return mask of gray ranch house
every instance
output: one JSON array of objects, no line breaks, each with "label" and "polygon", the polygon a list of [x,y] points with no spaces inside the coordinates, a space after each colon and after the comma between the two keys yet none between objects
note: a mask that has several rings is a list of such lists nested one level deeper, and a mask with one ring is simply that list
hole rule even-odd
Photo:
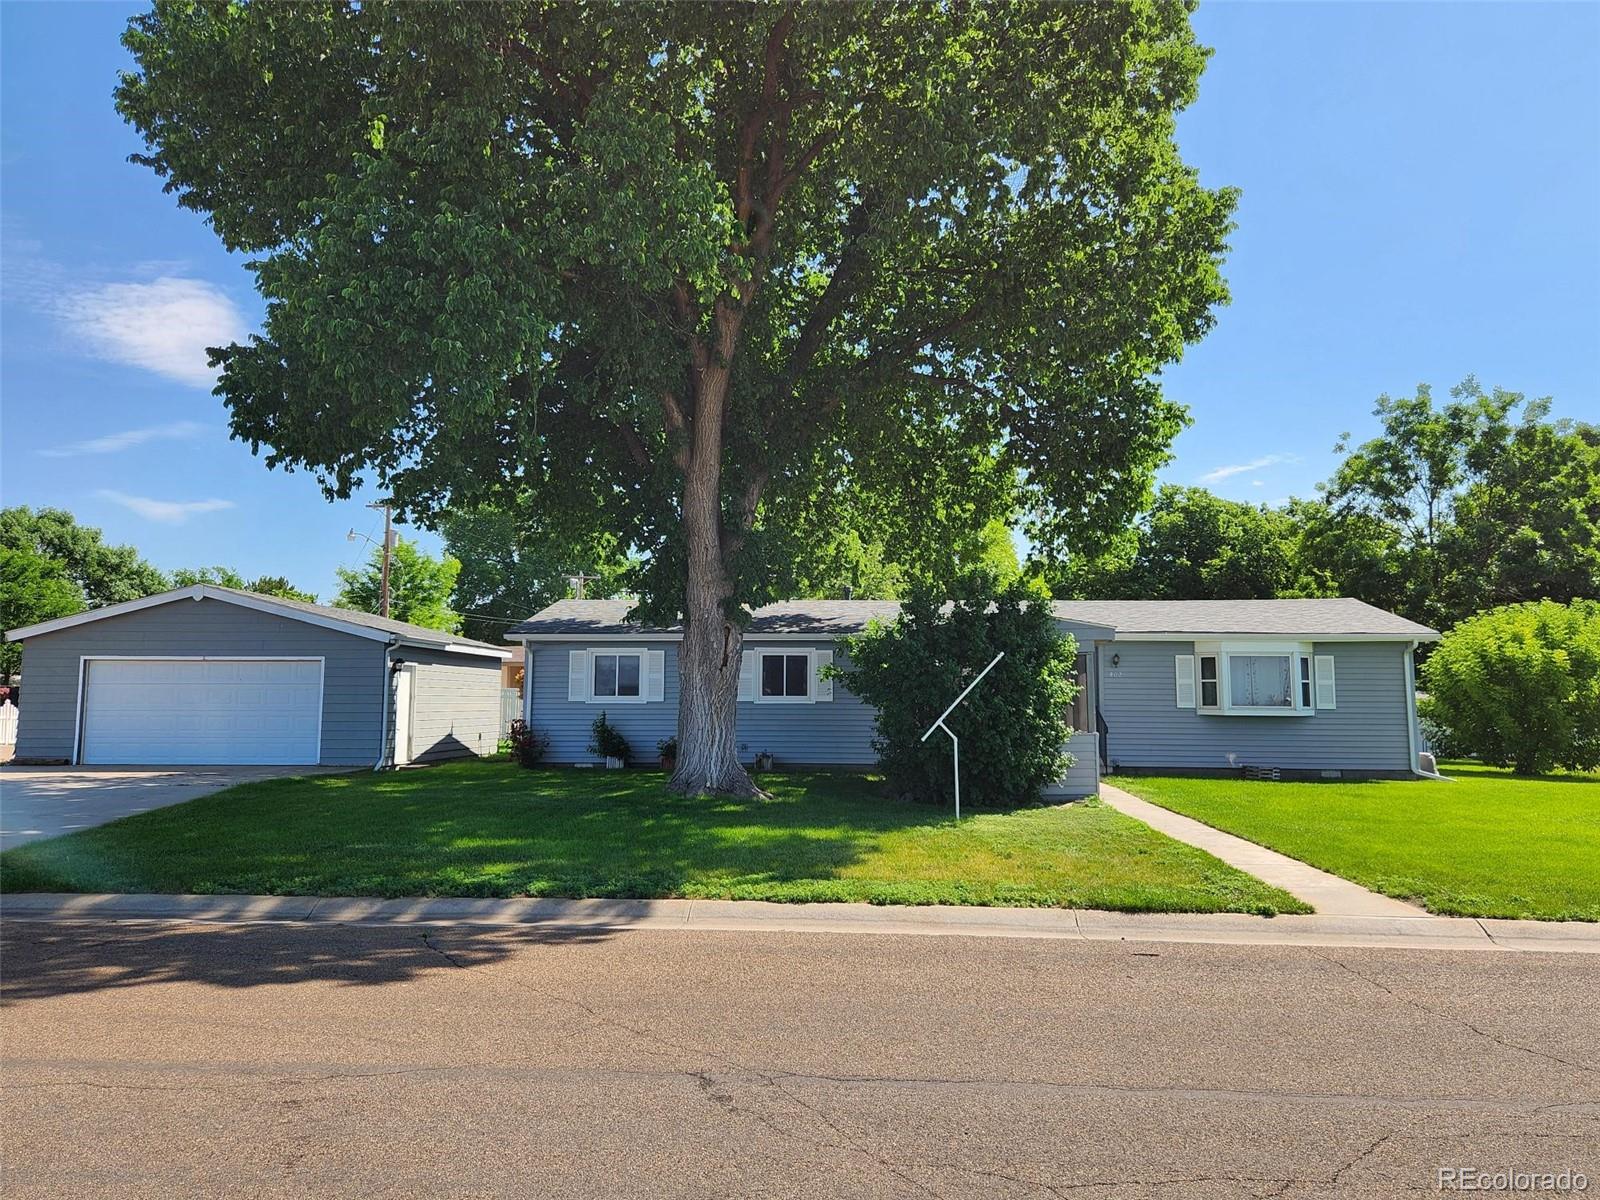
[{"label": "gray ranch house", "polygon": [[501,667],[510,650],[379,616],[203,584],[8,631],[6,640],[23,642],[25,688],[15,753],[16,761],[131,765],[306,764],[378,768],[496,752],[501,720]]},{"label": "gray ranch house", "polygon": [[[1049,794],[1066,797],[1092,794],[1102,775],[1123,771],[1237,772],[1250,767],[1273,769],[1288,777],[1409,777],[1420,768],[1412,652],[1438,632],[1352,598],[1218,601],[1055,601],[1055,619],[1077,642],[1080,691],[1071,715],[1073,767]],[[603,708],[642,760],[654,758],[656,743],[676,732],[680,629],[647,627],[626,621],[631,602],[565,600],[510,629],[507,638],[525,645],[524,718],[550,739],[550,761],[586,765],[597,761],[587,750],[593,718]],[[739,750],[745,762],[770,752],[779,766],[871,766],[874,710],[822,669],[844,659],[837,640],[898,616],[898,604],[878,601],[799,601],[755,609],[743,643],[738,702]]]}]

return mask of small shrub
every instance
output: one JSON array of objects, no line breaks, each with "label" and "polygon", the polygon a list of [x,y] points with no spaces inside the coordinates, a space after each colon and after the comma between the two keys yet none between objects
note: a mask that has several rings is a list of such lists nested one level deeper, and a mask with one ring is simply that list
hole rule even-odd
[{"label": "small shrub", "polygon": [[1001,650],[1007,654],[947,721],[960,738],[963,801],[977,805],[1010,806],[1037,802],[1043,788],[1061,777],[1073,760],[1062,748],[1070,734],[1066,721],[1074,689],[1075,642],[1058,631],[1049,604],[1020,581],[999,588],[991,576],[979,574],[958,582],[953,603],[924,585],[914,586],[896,622],[843,641],[848,664],[834,670],[850,689],[876,709],[875,750],[894,793],[929,802],[947,802],[953,793],[951,745],[941,730],[924,742],[921,735],[969,682]]},{"label": "small shrub", "polygon": [[516,761],[523,767],[531,767],[540,763],[548,750],[549,740],[547,736],[531,727],[528,723],[519,718],[512,722],[506,743],[510,752]]},{"label": "small shrub", "polygon": [[609,723],[606,713],[603,709],[591,726],[592,739],[588,749],[589,753],[602,757],[626,761],[629,754],[629,746],[623,734],[614,726]]},{"label": "small shrub", "polygon": [[678,756],[678,739],[675,735],[658,741],[657,746],[660,757],[663,762],[675,762]]},{"label": "small shrub", "polygon": [[1600,767],[1600,601],[1578,600],[1566,605],[1545,601],[1511,605],[1483,612],[1448,631],[1427,661],[1423,673],[1429,697],[1428,717],[1451,732],[1452,748],[1522,774],[1535,774],[1556,767],[1583,771]]}]

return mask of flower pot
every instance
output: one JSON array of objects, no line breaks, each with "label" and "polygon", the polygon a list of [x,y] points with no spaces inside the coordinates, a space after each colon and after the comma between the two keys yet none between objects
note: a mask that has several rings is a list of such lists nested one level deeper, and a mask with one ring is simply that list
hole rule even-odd
[{"label": "flower pot", "polygon": [[773,755],[767,751],[757,755],[755,761],[755,769],[759,772],[770,772],[773,768],[774,762]]},{"label": "flower pot", "polygon": [[660,761],[662,770],[670,774],[674,772],[676,767],[676,757],[672,756],[662,755]]},{"label": "flower pot", "polygon": [[625,765],[623,759],[609,756],[605,758],[605,765],[607,769],[622,769]]}]

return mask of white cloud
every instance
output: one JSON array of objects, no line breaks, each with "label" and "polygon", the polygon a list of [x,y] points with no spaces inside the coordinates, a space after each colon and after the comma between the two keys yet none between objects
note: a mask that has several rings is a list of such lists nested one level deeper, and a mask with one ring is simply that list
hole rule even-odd
[{"label": "white cloud", "polygon": [[230,509],[236,507],[233,501],[215,498],[197,501],[183,502],[166,501],[131,495],[108,489],[101,489],[95,494],[101,498],[112,501],[150,520],[170,524],[183,524],[193,515]]},{"label": "white cloud", "polygon": [[1225,465],[1199,476],[1199,482],[1208,484],[1220,482],[1234,476],[1277,465],[1298,462],[1299,456],[1287,454],[1269,454],[1241,464]]},{"label": "white cloud", "polygon": [[167,275],[146,283],[112,283],[69,293],[59,303],[59,313],[82,340],[86,351],[110,361],[141,367],[184,384],[208,388],[215,383],[215,372],[207,363],[207,349],[243,339],[247,328],[237,306],[218,288],[206,282]]},{"label": "white cloud", "polygon": [[164,425],[123,431],[58,447],[39,450],[39,454],[46,457],[66,457],[114,453],[153,441],[194,439],[206,432],[208,427],[196,422],[183,420]]}]

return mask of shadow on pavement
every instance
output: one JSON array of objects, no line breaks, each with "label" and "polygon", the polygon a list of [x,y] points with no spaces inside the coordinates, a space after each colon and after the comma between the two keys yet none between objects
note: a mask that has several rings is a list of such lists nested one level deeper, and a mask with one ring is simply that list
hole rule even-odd
[{"label": "shadow on pavement", "polygon": [[318,982],[367,987],[406,982],[428,973],[493,965],[532,945],[581,945],[601,942],[616,934],[612,929],[493,930],[270,925],[102,926],[15,921],[6,923],[0,941],[0,1005],[8,1006],[57,996],[171,983],[197,983],[223,988],[245,988]]}]

